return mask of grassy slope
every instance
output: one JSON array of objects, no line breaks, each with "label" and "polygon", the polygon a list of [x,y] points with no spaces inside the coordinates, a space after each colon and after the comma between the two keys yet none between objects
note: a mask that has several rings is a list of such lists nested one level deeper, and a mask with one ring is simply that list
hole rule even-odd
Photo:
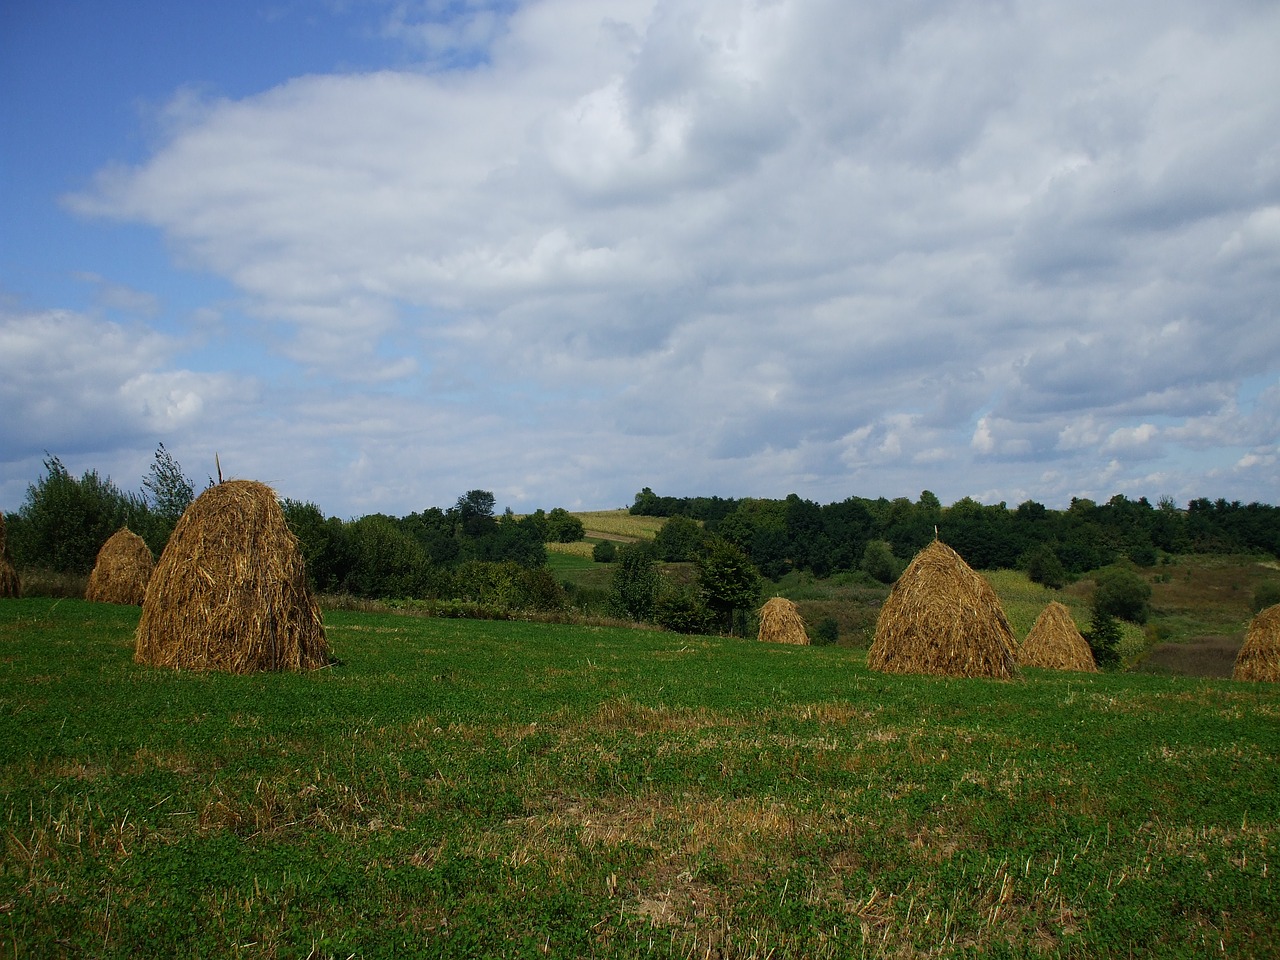
[{"label": "grassy slope", "polygon": [[1280,936],[1280,895],[1272,877],[1280,824],[1280,696],[1275,687],[1147,676],[1030,674],[1023,682],[954,681],[869,674],[859,650],[787,647],[636,631],[333,613],[325,617],[339,666],[309,675],[203,676],[140,668],[130,661],[136,609],[37,599],[0,602],[0,956],[191,956],[758,956],[1241,956],[1269,954]]}]

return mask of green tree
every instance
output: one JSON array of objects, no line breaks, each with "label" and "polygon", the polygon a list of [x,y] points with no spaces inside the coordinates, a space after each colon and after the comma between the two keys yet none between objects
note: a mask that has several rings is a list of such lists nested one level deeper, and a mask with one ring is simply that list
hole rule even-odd
[{"label": "green tree", "polygon": [[701,553],[705,536],[701,525],[696,521],[686,516],[676,515],[666,521],[655,537],[655,548],[660,559],[666,562],[687,562],[695,560]]},{"label": "green tree", "polygon": [[585,528],[583,522],[563,508],[557,507],[552,509],[546,518],[546,531],[545,538],[548,542],[565,543],[574,543],[582,540],[585,535]]},{"label": "green tree", "polygon": [[662,582],[656,568],[656,552],[652,542],[643,541],[624,545],[618,550],[610,591],[610,605],[618,616],[640,622],[649,622],[652,618]]},{"label": "green tree", "polygon": [[1097,605],[1096,598],[1092,610],[1091,626],[1085,637],[1093,653],[1095,661],[1101,670],[1114,670],[1120,665],[1119,644],[1121,637],[1121,630],[1115,618],[1104,607]]},{"label": "green tree", "polygon": [[21,567],[38,567],[65,573],[87,574],[92,570],[99,550],[109,537],[126,524],[136,530],[145,530],[149,520],[148,505],[139,495],[123,493],[109,478],[100,477],[95,470],[87,470],[79,480],[72,476],[57,456],[47,455],[45,460],[46,476],[28,487],[25,501],[9,536],[14,563]]},{"label": "green tree", "polygon": [[374,513],[346,525],[352,562],[343,586],[354,595],[373,598],[420,598],[425,594],[430,578],[430,565],[423,549],[414,538],[400,529],[394,518]]},{"label": "green tree", "polygon": [[592,557],[595,562],[600,563],[612,563],[616,559],[617,549],[616,545],[613,541],[603,540],[594,545],[592,551]]},{"label": "green tree", "polygon": [[181,467],[161,442],[158,446],[147,476],[143,479],[142,486],[149,496],[151,515],[151,521],[146,531],[140,531],[155,554],[160,555],[174,527],[196,496],[192,481],[184,475]]},{"label": "green tree", "polygon": [[745,618],[737,615],[754,609],[759,599],[761,584],[760,574],[743,550],[725,540],[717,538],[712,541],[703,557],[699,561],[699,582],[706,604],[718,628],[737,635],[745,634]]},{"label": "green tree", "polygon": [[1118,567],[1103,569],[1096,574],[1093,601],[1094,606],[1115,617],[1139,624],[1145,624],[1149,615],[1150,585],[1138,575],[1130,570]]},{"label": "green tree", "polygon": [[1060,589],[1066,584],[1067,576],[1065,568],[1049,543],[1041,543],[1030,549],[1024,558],[1023,565],[1029,579],[1033,582],[1055,589]]},{"label": "green tree", "polygon": [[882,540],[872,540],[866,545],[861,562],[860,568],[865,574],[882,583],[888,584],[894,582],[900,574],[900,562],[894,554],[890,544]]}]

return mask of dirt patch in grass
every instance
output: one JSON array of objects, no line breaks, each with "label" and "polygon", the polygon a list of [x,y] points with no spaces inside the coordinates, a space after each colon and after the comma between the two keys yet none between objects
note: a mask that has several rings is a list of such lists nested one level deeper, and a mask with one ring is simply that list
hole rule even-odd
[{"label": "dirt patch in grass", "polygon": [[1197,637],[1182,643],[1165,643],[1154,645],[1140,664],[1134,667],[1135,672],[1172,675],[1226,678],[1230,678],[1243,638],[1239,633],[1226,636],[1207,636]]}]

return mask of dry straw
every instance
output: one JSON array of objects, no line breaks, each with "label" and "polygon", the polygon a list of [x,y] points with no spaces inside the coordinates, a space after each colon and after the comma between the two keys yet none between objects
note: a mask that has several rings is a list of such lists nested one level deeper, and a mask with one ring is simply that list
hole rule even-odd
[{"label": "dry straw", "polygon": [[1249,625],[1245,641],[1238,654],[1233,671],[1233,679],[1243,681],[1280,682],[1280,603],[1266,608],[1254,616]]},{"label": "dry straw", "polygon": [[142,605],[155,564],[150,549],[141,537],[124,527],[111,536],[101,548],[87,583],[85,598],[90,601],[128,605]]},{"label": "dry straw", "polygon": [[995,591],[951,548],[936,540],[919,552],[893,587],[878,616],[874,640],[868,653],[867,666],[883,672],[927,674],[961,677],[1011,678],[1018,672],[1012,632]]},{"label": "dry straw", "polygon": [[8,554],[6,526],[3,513],[0,511],[0,597],[16,597],[20,595],[20,580]]},{"label": "dry straw", "polygon": [[805,623],[796,606],[790,599],[775,597],[765,603],[759,612],[759,624],[758,641],[765,642],[799,645],[809,645],[810,641],[807,632]]},{"label": "dry straw", "polygon": [[307,670],[328,664],[329,652],[319,609],[307,585],[303,557],[272,489],[256,481],[232,480],[208,488],[184,511],[151,577],[136,637],[136,662],[185,669],[246,673],[269,670]]},{"label": "dry straw", "polygon": [[1076,625],[1068,608],[1058,601],[1052,601],[1044,608],[1018,650],[1018,662],[1022,666],[1084,672],[1099,672],[1091,649]]}]

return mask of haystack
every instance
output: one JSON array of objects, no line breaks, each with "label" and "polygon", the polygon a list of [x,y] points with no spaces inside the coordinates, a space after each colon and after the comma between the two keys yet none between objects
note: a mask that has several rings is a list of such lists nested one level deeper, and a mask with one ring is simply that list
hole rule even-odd
[{"label": "haystack", "polygon": [[0,511],[0,597],[16,597],[20,595],[20,580],[8,554],[6,529],[3,513]]},{"label": "haystack", "polygon": [[1013,634],[995,592],[953,549],[936,540],[919,552],[894,586],[880,611],[873,642],[867,657],[868,667],[885,672],[931,674],[948,676],[1009,678],[1018,675]]},{"label": "haystack", "polygon": [[256,481],[232,480],[211,487],[192,502],[174,528],[148,586],[136,638],[136,662],[185,669],[246,673],[270,670],[307,670],[328,664],[329,652],[319,609],[307,585],[303,557],[272,489]]},{"label": "haystack", "polygon": [[126,526],[111,536],[101,548],[87,583],[85,598],[90,601],[128,605],[141,605],[145,597],[146,589],[155,565],[154,559],[146,542]]},{"label": "haystack", "polygon": [[796,606],[790,599],[775,597],[765,603],[759,612],[759,623],[758,640],[762,642],[802,645],[810,645],[805,623]]},{"label": "haystack", "polygon": [[1042,611],[1017,652],[1018,662],[1022,666],[1084,672],[1099,672],[1091,649],[1076,625],[1068,608],[1058,601],[1052,601]]},{"label": "haystack", "polygon": [[1233,679],[1243,681],[1280,682],[1280,603],[1266,608],[1254,616],[1249,625],[1245,641],[1237,656],[1233,672]]}]

